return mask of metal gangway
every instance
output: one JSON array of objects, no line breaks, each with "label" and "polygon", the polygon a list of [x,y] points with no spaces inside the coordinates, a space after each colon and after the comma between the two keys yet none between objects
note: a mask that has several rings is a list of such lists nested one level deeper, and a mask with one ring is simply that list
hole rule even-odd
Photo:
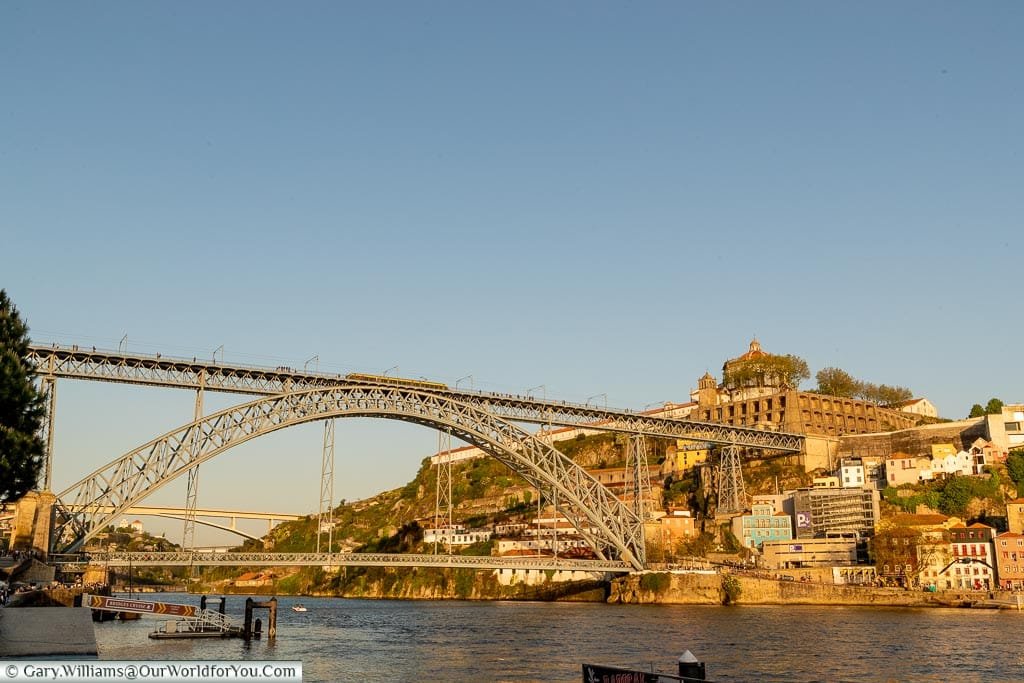
[{"label": "metal gangway", "polygon": [[95,610],[175,618],[166,620],[162,629],[150,634],[150,638],[159,639],[170,638],[237,637],[242,636],[242,629],[231,622],[230,617],[223,613],[224,599],[220,598],[220,611],[182,604],[82,594],[82,606]]}]

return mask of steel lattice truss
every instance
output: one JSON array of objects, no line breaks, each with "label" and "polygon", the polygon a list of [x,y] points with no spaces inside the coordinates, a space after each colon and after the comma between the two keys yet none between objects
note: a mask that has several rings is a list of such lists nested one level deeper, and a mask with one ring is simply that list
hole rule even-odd
[{"label": "steel lattice truss", "polygon": [[[240,553],[167,552],[162,553],[115,552],[111,553],[89,553],[88,564],[116,567],[167,566],[355,566],[416,567],[468,568],[473,569],[522,569],[629,573],[634,569],[628,562],[605,560],[578,560],[538,557],[533,558],[515,557],[367,553]],[[86,564],[83,560],[76,559],[70,562],[57,562],[63,569]]]},{"label": "steel lattice truss", "polygon": [[452,435],[500,460],[548,497],[557,492],[561,510],[601,559],[617,558],[641,570],[645,562],[643,522],[599,482],[557,450],[499,416],[444,395],[403,387],[356,385],[341,385],[267,397],[209,415],[165,434],[98,469],[58,495],[52,545],[55,551],[75,551],[127,509],[170,481],[233,446],[289,426],[336,417],[376,417],[408,421],[450,431]]},{"label": "steel lattice truss", "polygon": [[[340,384],[378,385],[372,382],[357,382],[340,375],[299,371],[284,367],[274,369],[154,356],[130,355],[112,351],[90,351],[79,347],[45,346],[31,346],[29,357],[40,375],[147,385],[197,389],[255,395],[271,395]],[[629,411],[505,394],[439,388],[430,390],[512,421],[537,424],[586,427],[594,429],[733,445],[783,452],[802,452],[804,440],[802,435],[717,424],[649,416]]]}]

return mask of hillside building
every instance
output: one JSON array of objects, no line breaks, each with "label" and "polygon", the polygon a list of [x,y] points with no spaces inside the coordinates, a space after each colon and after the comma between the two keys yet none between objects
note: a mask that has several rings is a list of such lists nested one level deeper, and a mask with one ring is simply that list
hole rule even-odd
[{"label": "hillside building", "polygon": [[936,408],[927,398],[914,398],[887,406],[903,412],[930,418],[938,418],[938,413]]},{"label": "hillside building", "polygon": [[828,537],[790,540],[767,541],[762,546],[762,556],[759,561],[760,566],[771,569],[794,569],[824,567],[838,567],[856,565],[863,553],[859,551],[860,540],[853,534],[836,534]]},{"label": "hillside building", "polygon": [[763,543],[769,541],[784,541],[793,539],[792,524],[792,518],[784,512],[777,512],[774,504],[770,502],[759,503],[755,502],[751,507],[751,513],[734,517],[732,521],[732,529],[733,533],[743,546],[752,549],[760,549]]},{"label": "hillside building", "polygon": [[985,416],[988,423],[988,438],[998,447],[1004,451],[1019,447],[1024,446],[1024,403],[1004,405],[1000,414]]},{"label": "hillside building", "polygon": [[489,541],[492,535],[492,531],[488,529],[467,529],[462,525],[456,524],[449,526],[424,529],[423,542],[429,544],[435,543],[454,546],[466,546]]},{"label": "hillside building", "polygon": [[661,477],[684,473],[708,460],[710,451],[707,443],[679,439],[668,447],[665,459],[661,467]]},{"label": "hillside building", "polygon": [[1011,533],[1024,534],[1024,498],[1017,498],[1006,503],[1006,513],[1008,529]]},{"label": "hillside building", "polygon": [[[873,433],[907,428],[916,425],[919,419],[917,415],[879,406],[872,402],[799,391],[783,385],[779,378],[767,377],[761,385],[755,386],[748,383],[741,386],[718,384],[709,372],[698,380],[698,389],[690,394],[695,404],[690,417],[696,420],[814,435],[837,436],[848,434]],[[724,362],[723,375],[741,363],[768,356],[755,338],[744,355]]]},{"label": "hillside building", "polygon": [[864,537],[872,535],[879,518],[879,491],[872,489],[837,488],[812,488],[798,489],[794,494],[795,537],[799,539],[819,538],[838,533],[852,533]]},{"label": "hillside building", "polygon": [[866,483],[865,472],[865,468],[863,462],[858,459],[843,460],[840,464],[840,473],[839,477],[841,486],[845,488],[864,488]]},{"label": "hillside building", "polygon": [[671,507],[657,521],[657,537],[663,549],[673,549],[681,542],[695,538],[698,534],[696,524],[696,520],[689,509],[675,508]]},{"label": "hillside building", "polygon": [[995,560],[993,547],[994,529],[984,524],[976,523],[966,527],[956,526],[949,529],[951,557],[956,563],[946,571],[951,574],[953,588],[968,590],[991,590],[995,585]]},{"label": "hillside building", "polygon": [[997,575],[1000,589],[1019,591],[1024,589],[1024,534],[1009,532],[1005,532],[996,536],[994,540],[994,547]]},{"label": "hillside building", "polygon": [[913,456],[903,453],[895,453],[885,460],[886,483],[890,486],[897,487],[906,484],[917,484],[921,479],[922,465],[930,471],[930,459]]}]

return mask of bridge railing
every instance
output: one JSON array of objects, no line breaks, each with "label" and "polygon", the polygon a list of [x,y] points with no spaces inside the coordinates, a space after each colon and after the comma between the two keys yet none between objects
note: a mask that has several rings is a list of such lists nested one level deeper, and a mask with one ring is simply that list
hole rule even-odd
[{"label": "bridge railing", "polygon": [[[260,553],[142,552],[87,553],[88,564],[112,567],[145,566],[390,566],[485,569],[521,569],[626,573],[633,571],[633,567],[626,562],[611,560],[576,560],[546,557],[518,557],[402,554],[374,553]],[[80,565],[84,562],[80,556],[56,556],[55,563],[59,566]]]}]

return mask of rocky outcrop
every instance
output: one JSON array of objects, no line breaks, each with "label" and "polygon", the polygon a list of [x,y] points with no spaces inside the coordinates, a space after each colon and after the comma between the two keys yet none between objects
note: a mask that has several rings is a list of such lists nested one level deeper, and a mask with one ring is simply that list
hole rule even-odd
[{"label": "rocky outcrop", "polygon": [[626,604],[696,604],[717,605],[723,602],[721,578],[718,574],[681,574],[646,572],[621,577],[613,580],[607,602]]}]

